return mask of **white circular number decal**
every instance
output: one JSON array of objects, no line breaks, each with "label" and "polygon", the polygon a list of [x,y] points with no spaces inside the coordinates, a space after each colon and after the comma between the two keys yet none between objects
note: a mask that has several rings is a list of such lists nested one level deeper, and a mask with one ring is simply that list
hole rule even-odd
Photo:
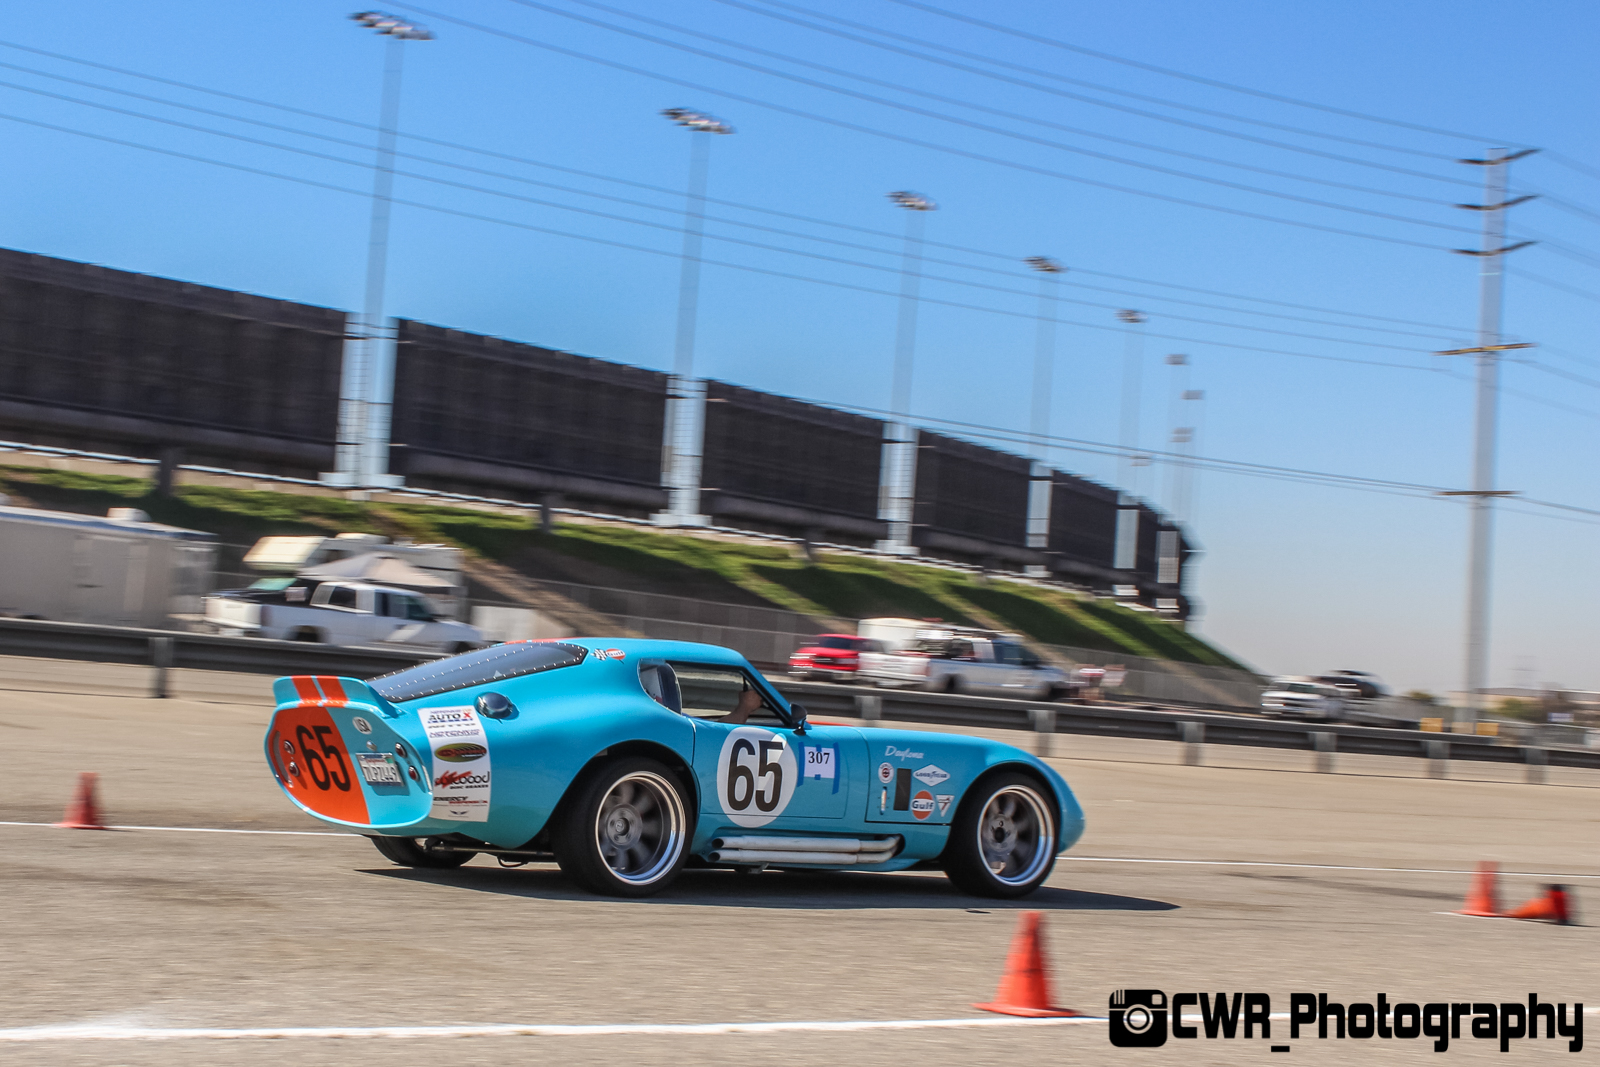
[{"label": "white circular number decal", "polygon": [[792,797],[797,777],[796,759],[791,747],[783,737],[771,731],[757,727],[738,727],[729,733],[721,748],[716,776],[718,796],[722,808],[736,825],[751,828],[766,825],[783,813]]}]

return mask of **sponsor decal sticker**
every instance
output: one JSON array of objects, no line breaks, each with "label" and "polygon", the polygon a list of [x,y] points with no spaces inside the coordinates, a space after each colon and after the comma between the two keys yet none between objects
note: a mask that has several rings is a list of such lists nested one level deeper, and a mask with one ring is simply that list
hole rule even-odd
[{"label": "sponsor decal sticker", "polygon": [[836,751],[833,747],[820,747],[804,746],[804,776],[809,778],[828,779],[835,779],[837,766]]},{"label": "sponsor decal sticker", "polygon": [[719,755],[716,777],[718,799],[723,810],[736,825],[748,828],[763,826],[778,818],[789,804],[799,777],[796,756],[792,748],[781,735],[760,727],[740,726],[731,731],[724,741]]},{"label": "sponsor decal sticker", "polygon": [[623,650],[614,648],[608,649],[594,650],[593,655],[598,659],[605,659],[624,660],[626,654]]},{"label": "sponsor decal sticker", "polygon": [[368,720],[360,716],[355,716],[352,722],[355,729],[360,733],[364,735],[368,735],[372,733],[372,726]]},{"label": "sponsor decal sticker", "polygon": [[911,800],[910,809],[914,817],[919,820],[926,820],[933,812],[935,808],[935,801],[933,795],[924,789],[917,792]]},{"label": "sponsor decal sticker", "polygon": [[878,773],[878,777],[881,783],[887,784],[893,780],[895,776],[893,765],[886,762],[879,764]]},{"label": "sponsor decal sticker", "polygon": [[[491,790],[490,752],[484,728],[475,710],[471,707],[421,708],[419,715],[429,742],[435,771],[433,796],[430,814],[432,818],[450,821],[487,822],[490,808]],[[470,769],[444,769],[446,764],[473,763]]]},{"label": "sponsor decal sticker", "polygon": [[954,799],[954,795],[948,794],[941,794],[936,796],[939,815],[942,817],[946,815]]},{"label": "sponsor decal sticker", "polygon": [[924,753],[907,749],[899,748],[892,745],[886,747],[885,755],[889,757],[895,757],[901,759],[921,759],[925,758]]},{"label": "sponsor decal sticker", "polygon": [[929,787],[936,787],[949,779],[951,775],[935,765],[930,764],[915,771],[913,777]]}]

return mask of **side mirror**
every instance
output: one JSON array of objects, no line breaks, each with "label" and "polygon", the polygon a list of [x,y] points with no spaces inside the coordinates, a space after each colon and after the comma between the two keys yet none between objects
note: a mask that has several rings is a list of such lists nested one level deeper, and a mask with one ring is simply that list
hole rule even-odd
[{"label": "side mirror", "polygon": [[808,725],[807,718],[807,712],[804,706],[797,702],[790,702],[789,706],[790,716],[793,720],[795,732],[804,734]]}]

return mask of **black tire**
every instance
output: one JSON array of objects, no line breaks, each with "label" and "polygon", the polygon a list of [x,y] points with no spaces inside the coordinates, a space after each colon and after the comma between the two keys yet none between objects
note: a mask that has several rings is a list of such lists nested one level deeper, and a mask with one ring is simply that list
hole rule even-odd
[{"label": "black tire", "polygon": [[416,868],[449,869],[458,868],[474,857],[476,853],[460,851],[448,851],[438,848],[439,838],[408,838],[373,836],[371,840],[379,852],[396,864]]},{"label": "black tire", "polygon": [[308,643],[320,643],[321,639],[318,633],[314,628],[308,627],[303,627],[294,632],[290,639],[292,641]]},{"label": "black tire", "polygon": [[1039,778],[1027,771],[1006,769],[985,777],[968,789],[955,818],[941,860],[949,880],[967,894],[1012,900],[1033,892],[1050,876],[1054,866],[1058,838],[1057,809],[1050,791]]},{"label": "black tire", "polygon": [[464,642],[457,642],[451,647],[450,654],[457,655],[471,651],[475,648],[472,644]]},{"label": "black tire", "polygon": [[687,857],[693,822],[687,791],[675,772],[656,760],[645,757],[623,757],[602,763],[577,783],[563,801],[551,838],[557,861],[564,873],[591,892],[614,896],[645,897],[660,891],[677,877]]}]

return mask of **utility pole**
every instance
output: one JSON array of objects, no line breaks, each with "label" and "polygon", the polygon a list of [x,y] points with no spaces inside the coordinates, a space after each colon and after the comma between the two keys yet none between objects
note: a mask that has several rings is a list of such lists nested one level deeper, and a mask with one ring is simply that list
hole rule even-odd
[{"label": "utility pole", "polygon": [[[663,454],[663,480],[669,492],[668,510],[655,516],[656,521],[665,525],[706,525],[707,519],[699,513],[704,404],[704,384],[693,374],[709,148],[709,137],[690,137],[690,166],[686,200],[678,314]],[[694,133],[730,135],[735,128],[717,118],[684,108],[668,108],[660,114]]]},{"label": "utility pole", "polygon": [[434,34],[426,28],[380,12],[366,11],[349,16],[360,25],[387,37],[383,86],[374,177],[363,312],[358,332],[347,340],[341,382],[340,422],[336,448],[336,470],[323,480],[358,490],[398,484],[399,479],[387,474],[394,351],[383,311],[404,42],[434,40]]},{"label": "utility pole", "polygon": [[1041,550],[1048,547],[1052,480],[1046,441],[1050,432],[1050,424],[1059,275],[1067,269],[1058,261],[1048,256],[1030,256],[1023,261],[1039,275],[1039,307],[1036,336],[1030,427],[1033,457],[1026,539],[1027,547]]},{"label": "utility pole", "polygon": [[1458,162],[1485,168],[1485,195],[1483,204],[1458,204],[1460,208],[1483,213],[1482,247],[1478,250],[1453,249],[1458,254],[1478,257],[1480,264],[1478,343],[1475,347],[1446,351],[1440,355],[1475,355],[1477,367],[1472,489],[1443,494],[1470,498],[1468,582],[1464,675],[1468,722],[1477,722],[1484,705],[1484,691],[1487,687],[1493,498],[1515,494],[1494,488],[1500,352],[1528,347],[1532,344],[1501,344],[1501,328],[1504,274],[1503,255],[1534,243],[1529,241],[1505,245],[1505,209],[1535,198],[1529,195],[1506,200],[1509,164],[1537,150],[1527,149],[1507,155],[1502,149],[1481,159],[1463,159]]},{"label": "utility pole", "polygon": [[1185,453],[1193,435],[1193,427],[1183,424],[1181,416],[1182,400],[1187,391],[1190,361],[1186,354],[1177,353],[1166,356],[1165,363],[1171,368],[1169,378],[1168,417],[1171,451],[1177,453],[1167,461],[1167,487],[1165,507],[1171,520],[1179,521],[1183,518],[1184,474],[1187,464]]},{"label": "utility pole", "polygon": [[891,396],[891,422],[888,426],[880,484],[880,517],[889,522],[889,537],[877,545],[881,550],[903,554],[915,554],[912,538],[916,468],[916,432],[909,424],[918,313],[924,215],[936,209],[936,204],[927,196],[903,190],[887,194],[892,202],[908,211],[903,258],[902,289],[897,324]]}]

